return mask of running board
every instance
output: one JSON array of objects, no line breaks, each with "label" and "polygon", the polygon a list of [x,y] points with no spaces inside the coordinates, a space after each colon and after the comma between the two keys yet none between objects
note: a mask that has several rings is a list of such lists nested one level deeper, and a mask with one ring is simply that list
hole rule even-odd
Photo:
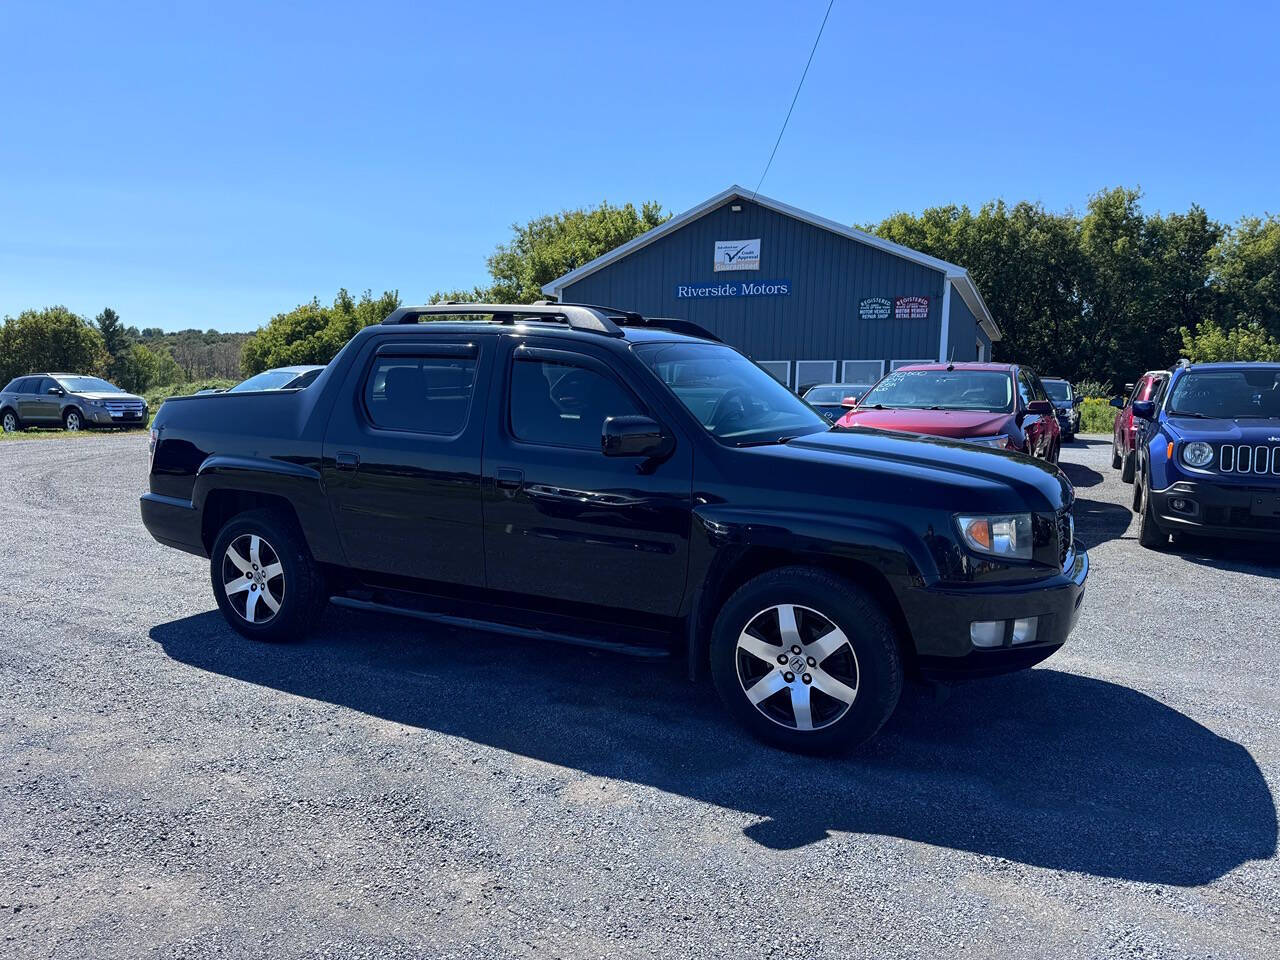
[{"label": "running board", "polygon": [[646,659],[665,659],[672,655],[667,649],[585,636],[524,627],[506,623],[403,607],[344,596],[331,596],[330,603],[346,608],[404,616],[449,626],[493,633],[517,638],[569,644]]}]

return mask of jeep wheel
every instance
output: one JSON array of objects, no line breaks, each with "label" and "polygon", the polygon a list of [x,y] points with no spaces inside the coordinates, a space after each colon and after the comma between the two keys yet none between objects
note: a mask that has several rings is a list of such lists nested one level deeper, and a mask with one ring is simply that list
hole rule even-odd
[{"label": "jeep wheel", "polygon": [[219,608],[230,626],[248,638],[264,641],[279,641],[300,638],[308,632],[326,601],[321,575],[295,523],[271,511],[259,510],[242,514],[232,519],[219,534],[211,552],[210,570],[213,589]]},{"label": "jeep wheel", "polygon": [[740,587],[725,604],[716,621],[711,642],[711,669],[716,688],[728,711],[754,735],[775,746],[800,752],[825,753],[849,750],[871,738],[892,714],[900,695],[904,675],[893,625],[874,601],[859,588],[821,569],[789,566],[762,574]]},{"label": "jeep wheel", "polygon": [[78,410],[70,409],[64,415],[63,421],[65,429],[73,432],[78,431],[82,428],[83,424],[81,416]]},{"label": "jeep wheel", "polygon": [[0,417],[0,425],[5,433],[10,433],[15,432],[19,429],[20,423],[15,413],[10,410],[5,410],[1,419]]},{"label": "jeep wheel", "polygon": [[1155,516],[1150,494],[1145,484],[1141,484],[1141,508],[1139,515],[1138,539],[1141,546],[1155,550],[1161,550],[1168,546],[1169,536],[1159,526]]},{"label": "jeep wheel", "polygon": [[1135,478],[1136,458],[1136,453],[1131,451],[1123,458],[1121,478],[1124,483],[1133,483]]}]

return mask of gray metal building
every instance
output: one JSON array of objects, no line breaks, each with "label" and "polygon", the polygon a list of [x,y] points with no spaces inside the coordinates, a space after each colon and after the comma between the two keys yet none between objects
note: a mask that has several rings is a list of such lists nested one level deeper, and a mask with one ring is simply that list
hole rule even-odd
[{"label": "gray metal building", "polygon": [[925,360],[990,360],[992,344],[1002,333],[965,268],[734,186],[648,232],[544,286],[545,293],[562,301],[605,304],[654,316],[680,317],[699,323],[757,360],[786,384],[798,390],[817,382],[871,383],[884,372],[904,363]]}]

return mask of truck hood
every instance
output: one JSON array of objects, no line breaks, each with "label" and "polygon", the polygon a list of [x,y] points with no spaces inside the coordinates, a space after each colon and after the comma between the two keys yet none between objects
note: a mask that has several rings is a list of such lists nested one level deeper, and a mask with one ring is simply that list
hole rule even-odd
[{"label": "truck hood", "polygon": [[1270,445],[1280,443],[1280,419],[1243,419],[1238,421],[1229,419],[1201,419],[1175,416],[1164,420],[1164,429],[1176,439],[1188,442],[1199,440],[1212,443],[1259,444]]},{"label": "truck hood", "polygon": [[914,409],[882,409],[867,408],[850,410],[839,422],[839,426],[862,426],[956,438],[990,436],[1007,432],[1012,415],[1007,413],[993,413],[989,411],[957,411]]},{"label": "truck hood", "polygon": [[807,471],[815,463],[862,468],[901,477],[903,484],[925,480],[930,487],[950,487],[956,496],[943,495],[942,500],[952,499],[957,510],[967,501],[965,490],[983,489],[992,492],[997,488],[1016,491],[1026,509],[1055,511],[1072,503],[1075,492],[1066,477],[1055,466],[1027,456],[940,437],[905,435],[897,432],[857,426],[845,429],[839,428],[795,438],[783,445],[755,447],[752,452],[782,460],[806,462]]}]

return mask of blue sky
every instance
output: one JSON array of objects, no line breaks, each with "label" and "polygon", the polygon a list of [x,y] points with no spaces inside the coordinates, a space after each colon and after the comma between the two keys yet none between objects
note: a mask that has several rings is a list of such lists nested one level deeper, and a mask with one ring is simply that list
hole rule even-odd
[{"label": "blue sky", "polygon": [[[785,112],[826,2],[468,3],[82,4],[6,1],[0,17],[0,315],[59,302],[90,316],[109,304],[137,327],[250,329],[315,294],[328,301],[339,287],[400,290],[407,301],[485,281],[484,259],[516,222],[572,206],[654,199],[679,212],[735,182],[755,186]],[[1032,199],[1055,209],[1083,207],[1092,192],[1109,185],[1140,185],[1147,209],[1182,210],[1195,201],[1220,220],[1280,209],[1280,78],[1274,50],[1280,19],[1276,4],[941,4],[838,0],[763,194],[854,224],[936,204]]]}]

